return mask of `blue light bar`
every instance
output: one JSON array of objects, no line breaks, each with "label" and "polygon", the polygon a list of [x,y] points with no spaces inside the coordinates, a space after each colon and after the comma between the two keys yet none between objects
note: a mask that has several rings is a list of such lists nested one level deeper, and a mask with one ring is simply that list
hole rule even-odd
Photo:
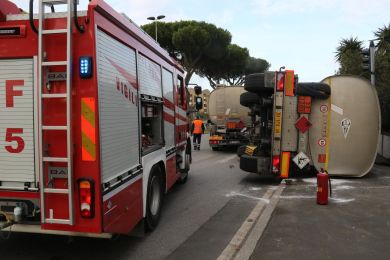
[{"label": "blue light bar", "polygon": [[80,57],[79,62],[79,69],[80,77],[84,79],[91,78],[92,76],[92,57],[88,56],[82,56],[84,57]]}]

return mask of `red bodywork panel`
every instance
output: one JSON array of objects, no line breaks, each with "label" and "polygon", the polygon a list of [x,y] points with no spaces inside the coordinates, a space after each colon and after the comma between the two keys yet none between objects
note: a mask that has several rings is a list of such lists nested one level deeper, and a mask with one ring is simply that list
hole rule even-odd
[{"label": "red bodywork panel", "polygon": [[0,21],[5,21],[7,15],[12,14],[20,14],[21,12],[17,6],[13,3],[7,0],[0,0]]}]

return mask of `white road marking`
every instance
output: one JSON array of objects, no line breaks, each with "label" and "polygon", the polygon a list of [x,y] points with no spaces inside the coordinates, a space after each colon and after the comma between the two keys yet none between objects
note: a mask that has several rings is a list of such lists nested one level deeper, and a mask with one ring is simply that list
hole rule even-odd
[{"label": "white road marking", "polygon": [[[280,196],[281,199],[316,199],[316,196],[298,195],[289,195],[285,196]],[[336,203],[346,203],[350,202],[355,201],[355,198],[345,199],[347,198],[340,198],[330,197],[329,200]]]},{"label": "white road marking", "polygon": [[355,189],[355,187],[346,185],[339,185],[341,186],[332,187],[332,190],[335,191],[344,190],[348,190]]},{"label": "white road marking", "polygon": [[216,163],[225,163],[235,158],[237,158],[237,155],[233,155],[228,157],[217,161]]},{"label": "white road marking", "polygon": [[356,200],[353,198],[349,199],[335,198],[331,198],[329,199],[333,202],[340,203],[348,203]]},{"label": "white road marking", "polygon": [[237,192],[233,192],[235,191],[231,192],[227,194],[226,193],[226,197],[234,197],[238,196],[247,198],[255,200],[259,200],[264,202],[268,204],[270,200],[259,197],[252,196],[250,195]]},{"label": "white road marking", "polygon": [[313,199],[317,197],[315,196],[299,195],[288,195],[286,196],[280,196],[281,199]]},{"label": "white road marking", "polygon": [[245,220],[228,245],[217,259],[218,260],[231,260],[233,259],[246,260],[250,258],[261,236],[265,229],[278,202],[280,196],[285,186],[280,185],[276,191],[273,187],[267,190],[262,199],[270,201],[270,203],[266,205],[263,201],[259,201],[246,220]]},{"label": "white road marking", "polygon": [[[333,185],[337,185],[347,183],[351,184],[352,183],[356,183],[356,182],[348,180],[339,179],[335,179],[331,178],[331,184]],[[300,179],[298,180],[302,181],[306,183],[316,184],[317,182],[317,181],[316,177],[311,178]],[[293,179],[292,180],[296,181],[299,179]]]}]

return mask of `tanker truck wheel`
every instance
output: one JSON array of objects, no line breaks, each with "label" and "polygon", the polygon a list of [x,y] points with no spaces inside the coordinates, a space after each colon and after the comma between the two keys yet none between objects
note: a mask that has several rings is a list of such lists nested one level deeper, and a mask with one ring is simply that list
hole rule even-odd
[{"label": "tanker truck wheel", "polygon": [[314,98],[321,99],[326,99],[330,96],[331,92],[330,86],[324,83],[299,83],[297,84],[296,93],[297,95],[306,96],[310,96]]},{"label": "tanker truck wheel", "polygon": [[273,89],[271,88],[266,88],[265,86],[264,73],[254,73],[256,74],[251,74],[246,76],[245,81],[244,89],[248,91],[249,92],[251,92],[259,94],[263,94],[264,93],[269,94],[273,93]]},{"label": "tanker truck wheel", "polygon": [[240,95],[240,103],[242,106],[249,107],[254,106],[252,105],[260,104],[260,98],[257,94],[249,92],[245,92]]}]

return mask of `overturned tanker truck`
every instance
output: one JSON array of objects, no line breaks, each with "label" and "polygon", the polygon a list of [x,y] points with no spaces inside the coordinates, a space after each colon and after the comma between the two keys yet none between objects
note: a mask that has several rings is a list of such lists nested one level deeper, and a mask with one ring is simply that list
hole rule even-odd
[{"label": "overturned tanker truck", "polygon": [[240,157],[240,168],[244,171],[284,178],[310,170],[325,171],[334,176],[362,177],[370,171],[375,161],[381,125],[379,101],[375,87],[371,85],[369,81],[357,76],[331,76],[326,78],[319,83],[298,83],[298,77],[292,69],[287,71],[269,72],[249,75],[246,80],[245,88],[246,92],[240,96],[240,103],[250,108],[251,112],[253,127],[250,137],[250,144],[239,148],[237,153]]}]

